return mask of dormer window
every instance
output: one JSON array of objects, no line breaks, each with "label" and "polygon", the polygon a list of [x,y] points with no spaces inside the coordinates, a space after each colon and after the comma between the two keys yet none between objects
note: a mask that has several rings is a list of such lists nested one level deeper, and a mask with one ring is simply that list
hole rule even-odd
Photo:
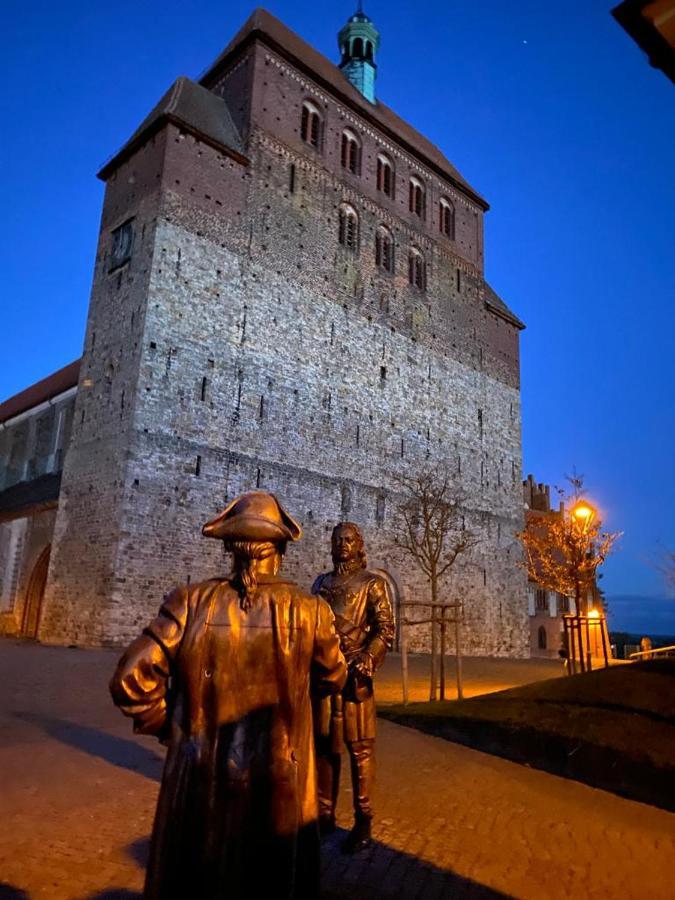
[{"label": "dormer window", "polygon": [[344,204],[340,207],[339,214],[339,231],[338,235],[339,243],[353,252],[358,251],[359,229],[359,225],[358,216],[353,207],[348,204]]},{"label": "dormer window", "polygon": [[385,154],[379,153],[377,159],[377,189],[390,198],[394,198],[394,169],[391,160]]},{"label": "dormer window", "polygon": [[323,120],[320,110],[312,101],[307,100],[303,104],[301,122],[301,136],[303,141],[317,150],[321,149],[322,142]]},{"label": "dormer window", "polygon": [[426,286],[426,265],[424,256],[418,248],[414,247],[409,250],[409,284],[420,290],[425,290]]},{"label": "dormer window", "polygon": [[447,198],[441,198],[439,205],[439,227],[440,233],[453,240],[455,239],[455,212],[453,204]]},{"label": "dormer window", "polygon": [[378,268],[390,274],[394,272],[394,241],[393,236],[387,227],[383,225],[378,227],[376,235],[376,264]]},{"label": "dormer window", "polygon": [[360,174],[361,149],[359,139],[353,131],[347,129],[342,133],[341,154],[341,164],[343,168],[356,175]]},{"label": "dormer window", "polygon": [[423,219],[425,216],[425,187],[423,182],[415,176],[411,176],[409,190],[409,211]]}]

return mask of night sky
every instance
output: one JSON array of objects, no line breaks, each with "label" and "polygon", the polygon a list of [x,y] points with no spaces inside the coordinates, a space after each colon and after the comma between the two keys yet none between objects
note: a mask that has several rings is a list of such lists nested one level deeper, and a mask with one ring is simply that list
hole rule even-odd
[{"label": "night sky", "polygon": [[[377,95],[439,146],[473,186],[490,202],[485,239],[487,280],[528,326],[522,337],[524,472],[555,485],[574,467],[585,474],[589,497],[602,509],[609,529],[625,532],[618,553],[606,564],[603,585],[613,603],[613,627],[675,634],[675,598],[668,599],[656,565],[664,548],[675,549],[673,305],[675,301],[675,87],[647,59],[610,15],[610,4],[585,0],[561,4],[488,2],[480,3],[371,1],[364,8],[382,32]],[[178,74],[198,78],[252,11],[249,3],[173,0],[102,3],[12,3],[4,6],[2,188],[2,304],[3,361],[0,370],[0,398],[6,398],[81,354],[103,191],[94,172],[120,147]],[[337,62],[336,33],[354,8],[352,3],[270,0],[267,8],[327,56]]]}]

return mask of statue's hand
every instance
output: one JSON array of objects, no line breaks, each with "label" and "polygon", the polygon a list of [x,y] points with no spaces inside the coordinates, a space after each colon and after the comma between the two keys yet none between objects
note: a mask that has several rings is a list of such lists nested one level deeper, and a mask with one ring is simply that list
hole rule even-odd
[{"label": "statue's hand", "polygon": [[374,671],[374,661],[372,656],[366,651],[362,651],[356,655],[352,664],[357,673],[368,678],[372,678]]}]

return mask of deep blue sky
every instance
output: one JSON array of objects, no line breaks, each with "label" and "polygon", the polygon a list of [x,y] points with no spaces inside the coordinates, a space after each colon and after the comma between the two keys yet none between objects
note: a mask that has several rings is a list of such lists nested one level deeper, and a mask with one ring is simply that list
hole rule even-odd
[{"label": "deep blue sky", "polygon": [[[493,0],[482,3],[371,1],[364,6],[382,32],[377,94],[436,143],[492,206],[486,220],[486,277],[528,326],[522,337],[524,471],[555,484],[576,464],[612,529],[625,531],[619,553],[607,564],[604,584],[609,594],[663,595],[662,580],[651,563],[664,546],[675,547],[673,307],[675,300],[675,87],[655,70],[610,15],[610,3],[586,0],[555,4]],[[2,282],[3,361],[0,370],[0,399],[80,356],[102,196],[94,171],[123,143],[177,75],[199,76],[253,9],[241,0],[148,0],[102,4],[64,1],[4,5],[1,190],[3,199]],[[271,0],[267,8],[329,57],[336,60],[335,35],[355,3]],[[660,630],[675,625],[675,599]]]}]

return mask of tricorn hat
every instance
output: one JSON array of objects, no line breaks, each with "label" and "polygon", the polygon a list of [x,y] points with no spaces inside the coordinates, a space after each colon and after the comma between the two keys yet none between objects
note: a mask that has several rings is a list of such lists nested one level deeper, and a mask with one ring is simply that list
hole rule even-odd
[{"label": "tricorn hat", "polygon": [[204,525],[202,531],[204,536],[225,540],[276,541],[299,540],[302,534],[301,526],[286,512],[274,495],[260,491],[246,493],[236,498],[214,519]]}]

